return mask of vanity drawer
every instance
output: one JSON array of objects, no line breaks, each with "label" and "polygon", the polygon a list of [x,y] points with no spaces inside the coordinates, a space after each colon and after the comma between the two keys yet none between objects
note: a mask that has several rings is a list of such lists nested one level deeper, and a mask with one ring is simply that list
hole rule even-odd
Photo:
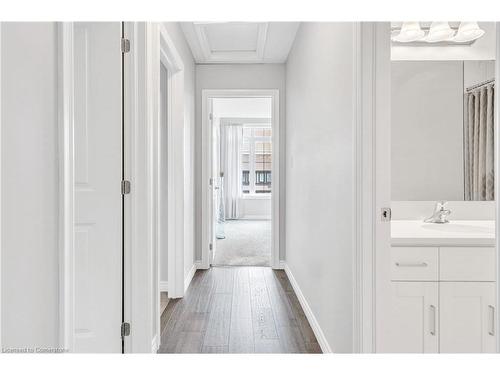
[{"label": "vanity drawer", "polygon": [[444,281],[495,281],[496,260],[494,247],[440,247],[440,279]]},{"label": "vanity drawer", "polygon": [[438,281],[438,248],[434,247],[391,247],[391,280],[396,281]]}]

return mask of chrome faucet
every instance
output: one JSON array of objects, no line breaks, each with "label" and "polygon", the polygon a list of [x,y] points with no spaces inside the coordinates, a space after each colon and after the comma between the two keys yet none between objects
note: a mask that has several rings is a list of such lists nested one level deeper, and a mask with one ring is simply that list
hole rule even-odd
[{"label": "chrome faucet", "polygon": [[436,223],[440,224],[449,223],[449,220],[446,218],[451,214],[451,210],[445,208],[445,207],[447,203],[446,201],[437,201],[434,209],[434,213],[428,218],[423,221],[426,223]]}]

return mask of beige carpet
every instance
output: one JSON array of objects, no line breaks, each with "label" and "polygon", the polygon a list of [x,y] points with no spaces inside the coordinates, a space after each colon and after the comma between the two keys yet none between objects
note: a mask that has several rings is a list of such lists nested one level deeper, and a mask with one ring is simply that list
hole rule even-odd
[{"label": "beige carpet", "polygon": [[239,266],[270,266],[271,254],[271,220],[227,220],[224,225],[225,239],[217,239],[214,260],[214,265]]}]

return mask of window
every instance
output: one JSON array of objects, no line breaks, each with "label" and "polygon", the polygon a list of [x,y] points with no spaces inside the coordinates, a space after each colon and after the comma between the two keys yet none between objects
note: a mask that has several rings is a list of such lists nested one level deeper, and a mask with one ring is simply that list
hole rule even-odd
[{"label": "window", "polygon": [[242,142],[240,150],[241,154],[242,194],[271,194],[272,156],[272,130],[270,125],[256,126],[243,126],[243,133]]}]

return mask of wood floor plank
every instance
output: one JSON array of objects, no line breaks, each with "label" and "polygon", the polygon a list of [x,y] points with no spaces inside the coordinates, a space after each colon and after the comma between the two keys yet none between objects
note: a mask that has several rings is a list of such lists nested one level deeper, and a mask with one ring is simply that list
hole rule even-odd
[{"label": "wood floor plank", "polygon": [[211,271],[212,271],[214,279],[215,284],[214,289],[214,293],[224,293],[229,294],[233,292],[234,285],[234,281],[235,269],[232,267],[213,267]]},{"label": "wood floor plank", "polygon": [[250,285],[252,308],[263,308],[261,309],[271,308],[269,297],[262,268],[258,267],[254,267],[249,270]]},{"label": "wood floor plank", "polygon": [[297,297],[295,293],[291,292],[286,294],[288,299],[289,300],[293,310],[296,317],[297,322],[303,336],[305,342],[317,342],[315,335],[308,321]]},{"label": "wood floor plank", "polygon": [[292,286],[288,279],[288,278],[285,271],[283,270],[274,270],[273,272],[275,275],[278,282],[278,283],[283,290],[284,292],[289,293],[289,292],[293,293],[294,291]]},{"label": "wood floor plank", "polygon": [[182,332],[205,332],[208,326],[209,318],[210,318],[209,313],[202,313],[190,311],[186,311],[182,318],[183,323],[181,329]]},{"label": "wood floor plank", "polygon": [[278,339],[278,334],[276,326],[274,320],[273,312],[271,308],[254,308],[253,311],[253,318],[252,322],[254,334],[254,340],[261,339]]},{"label": "wood floor plank", "polygon": [[198,270],[197,273],[200,272],[203,276],[202,283],[200,286],[200,290],[199,294],[198,299],[193,305],[192,311],[202,313],[208,313],[210,309],[210,305],[212,296],[214,289],[215,284],[214,279],[214,275],[212,270]]},{"label": "wood floor plank", "polygon": [[203,344],[205,346],[225,346],[229,345],[230,322],[231,314],[232,295],[225,293],[215,293],[212,298],[213,302],[211,306],[211,310]]},{"label": "wood floor plank", "polygon": [[255,353],[284,353],[284,351],[279,340],[280,339],[255,339]]},{"label": "wood floor plank", "polygon": [[252,319],[255,341],[263,339],[278,339],[278,335],[274,319],[274,314],[272,310],[268,292],[262,268],[255,267],[249,271],[250,281],[250,293],[251,297]]},{"label": "wood floor plank", "polygon": [[166,326],[172,315],[173,309],[174,311],[175,302],[170,300],[165,309],[161,315],[160,321],[161,331],[162,335],[165,330]]},{"label": "wood floor plank", "polygon": [[202,351],[202,353],[210,353],[214,354],[219,353],[219,354],[224,353],[228,353],[228,346],[203,346]]},{"label": "wood floor plank", "polygon": [[306,348],[306,352],[312,354],[322,354],[322,351],[318,342],[310,342],[312,343],[307,343],[305,344]]},{"label": "wood floor plank", "polygon": [[299,327],[295,326],[279,326],[278,329],[280,343],[285,353],[306,353],[306,345]]},{"label": "wood floor plank", "polygon": [[265,279],[270,299],[272,309],[274,313],[275,323],[277,327],[284,326],[288,326],[293,327],[298,325],[294,312],[287,297],[285,292],[280,285],[274,270],[269,270],[269,272],[264,272]]},{"label": "wood floor plank", "polygon": [[231,321],[229,341],[229,353],[254,353],[255,349],[254,342],[254,334],[252,320],[251,318],[240,318],[232,317]]},{"label": "wood floor plank", "polygon": [[249,274],[248,268],[243,267],[235,268],[233,295],[231,313],[231,320],[229,344],[229,353],[254,353],[254,348],[252,314],[250,289]]},{"label": "wood floor plank", "polygon": [[160,346],[159,352],[168,353],[200,353],[202,349],[203,335],[201,332],[177,332],[175,339],[166,340],[168,341],[164,345]]},{"label": "wood floor plank", "polygon": [[249,270],[246,268],[241,268],[236,270],[234,280],[234,284],[232,306],[232,318],[237,319],[252,319],[251,298],[250,289],[249,274]]}]

